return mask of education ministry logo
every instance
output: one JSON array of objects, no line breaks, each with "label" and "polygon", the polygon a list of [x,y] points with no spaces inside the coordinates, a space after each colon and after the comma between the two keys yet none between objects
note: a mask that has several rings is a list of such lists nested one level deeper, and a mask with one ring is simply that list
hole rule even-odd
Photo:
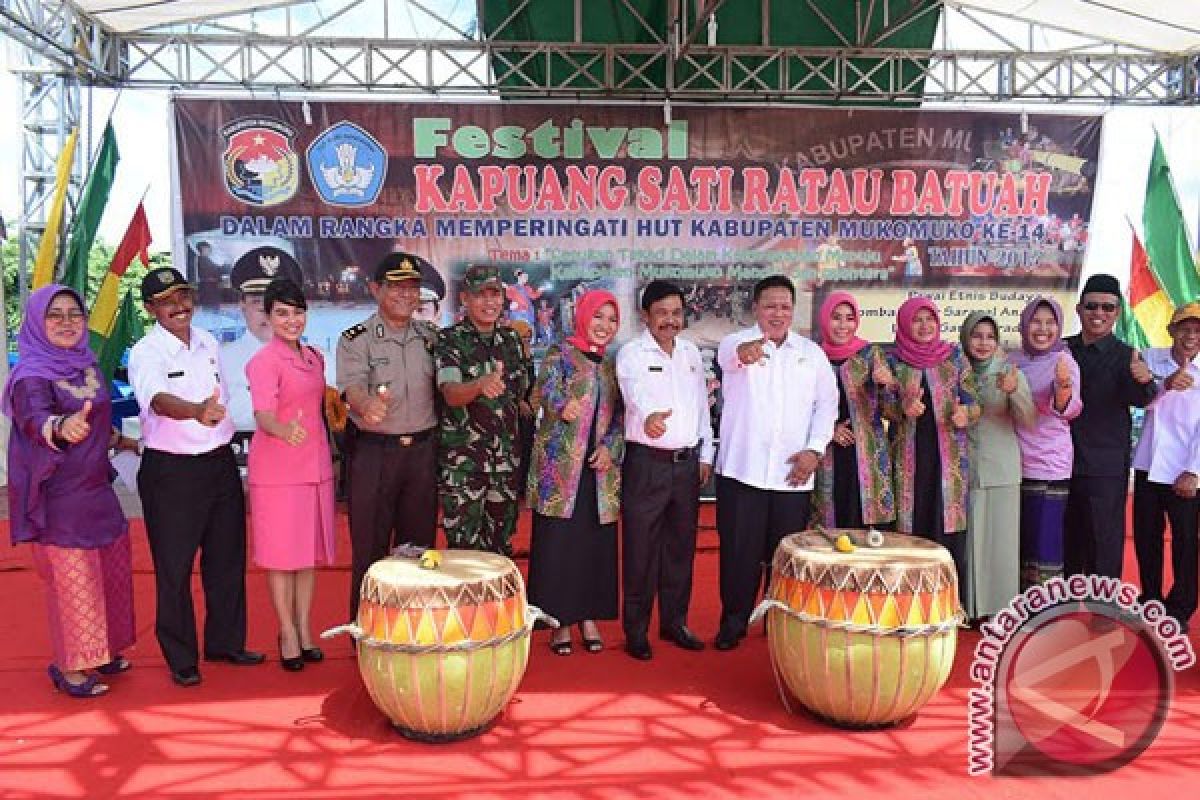
[{"label": "education ministry logo", "polygon": [[1096,774],[1111,771],[1133,760],[1153,742],[1166,720],[1173,694],[1173,673],[1196,663],[1193,648],[1177,621],[1166,614],[1161,602],[1139,603],[1137,588],[1114,579],[1092,575],[1052,579],[1025,591],[982,627],[970,675],[979,686],[970,690],[968,770],[969,774],[1024,775]]},{"label": "education ministry logo", "polygon": [[279,121],[269,118],[241,118],[230,123],[220,130],[226,142],[224,154],[224,174],[227,191],[235,198],[250,205],[271,206],[285,202],[295,196],[299,183],[299,158],[293,147],[294,129]]},{"label": "education ministry logo", "polygon": [[306,157],[309,175],[322,200],[327,204],[351,207],[367,206],[375,202],[382,188],[387,168],[387,153],[378,141],[363,129],[350,122],[342,121],[328,129],[315,139],[308,149]]}]

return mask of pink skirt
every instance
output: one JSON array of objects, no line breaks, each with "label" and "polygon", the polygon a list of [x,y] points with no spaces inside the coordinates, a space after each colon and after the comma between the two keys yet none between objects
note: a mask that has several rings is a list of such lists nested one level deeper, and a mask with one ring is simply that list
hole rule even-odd
[{"label": "pink skirt", "polygon": [[68,548],[32,543],[32,553],[35,567],[45,586],[54,663],[63,671],[79,671],[107,664],[135,642],[135,631],[131,573],[131,545],[128,535],[121,535],[107,546],[95,549]]},{"label": "pink skirt", "polygon": [[301,570],[333,563],[335,554],[335,516],[334,483],[332,479],[316,484],[266,486],[249,485],[249,495],[254,559],[256,564],[265,569],[287,571]]}]

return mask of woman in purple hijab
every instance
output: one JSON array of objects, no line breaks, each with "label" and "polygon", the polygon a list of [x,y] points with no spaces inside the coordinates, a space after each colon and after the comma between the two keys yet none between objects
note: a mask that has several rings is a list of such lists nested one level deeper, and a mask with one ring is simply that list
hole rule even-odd
[{"label": "woman in purple hijab", "polygon": [[30,294],[18,339],[19,359],[4,388],[0,408],[13,420],[8,452],[10,529],[13,544],[30,543],[37,572],[45,583],[54,660],[47,670],[56,687],[74,697],[94,697],[109,690],[90,669],[108,675],[126,671],[130,664],[119,652],[134,642],[130,546],[126,522],[111,484],[113,473],[107,453],[119,440],[111,425],[111,402],[108,385],[87,345],[88,322],[78,293],[53,283]]}]

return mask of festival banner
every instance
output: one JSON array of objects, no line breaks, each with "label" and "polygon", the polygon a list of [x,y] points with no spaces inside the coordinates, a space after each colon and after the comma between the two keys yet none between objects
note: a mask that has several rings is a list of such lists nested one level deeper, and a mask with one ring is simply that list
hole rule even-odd
[{"label": "festival banner", "polygon": [[532,328],[535,353],[570,330],[575,298],[589,287],[607,287],[623,302],[621,339],[637,333],[637,290],[654,277],[675,280],[687,294],[688,335],[710,356],[725,333],[754,323],[749,297],[754,281],[777,272],[791,276],[797,287],[796,329],[808,334],[814,310],[832,288],[849,289],[861,300],[864,337],[890,343],[896,307],[914,292],[933,296],[944,309],[945,337],[953,340],[965,315],[980,308],[994,312],[1006,342],[1015,343],[1019,311],[1032,296],[1049,292],[1070,308],[1083,264],[1102,124],[1100,116],[952,111],[674,107],[669,121],[658,106],[462,103],[310,102],[308,114],[299,102],[178,98],[174,102],[181,231],[176,260],[210,276],[199,321],[230,342],[245,331],[228,271],[239,256],[254,246],[270,244],[291,252],[303,267],[310,306],[309,338],[331,355],[340,331],[368,316],[373,305],[367,282],[375,263],[393,249],[419,254],[439,270],[424,282],[425,312],[445,325],[458,317],[458,278],[470,263],[496,263],[507,285],[508,317]]}]

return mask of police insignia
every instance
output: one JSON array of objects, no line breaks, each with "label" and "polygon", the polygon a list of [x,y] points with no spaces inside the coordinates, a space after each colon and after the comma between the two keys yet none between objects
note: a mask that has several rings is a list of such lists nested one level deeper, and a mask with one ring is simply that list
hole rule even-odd
[{"label": "police insignia", "polygon": [[366,331],[366,327],[361,323],[353,326],[343,331],[342,336],[349,341],[352,341],[362,334]]},{"label": "police insignia", "polygon": [[325,131],[312,142],[306,153],[306,164],[312,184],[326,204],[350,207],[366,206],[375,202],[383,185],[387,169],[387,153],[376,139],[360,127],[347,121],[341,121]]},{"label": "police insignia", "polygon": [[230,195],[248,205],[271,206],[285,202],[294,196],[299,186],[299,158],[293,147],[294,129],[275,119],[255,117],[234,120],[221,129],[227,145],[223,155],[225,184]]}]

